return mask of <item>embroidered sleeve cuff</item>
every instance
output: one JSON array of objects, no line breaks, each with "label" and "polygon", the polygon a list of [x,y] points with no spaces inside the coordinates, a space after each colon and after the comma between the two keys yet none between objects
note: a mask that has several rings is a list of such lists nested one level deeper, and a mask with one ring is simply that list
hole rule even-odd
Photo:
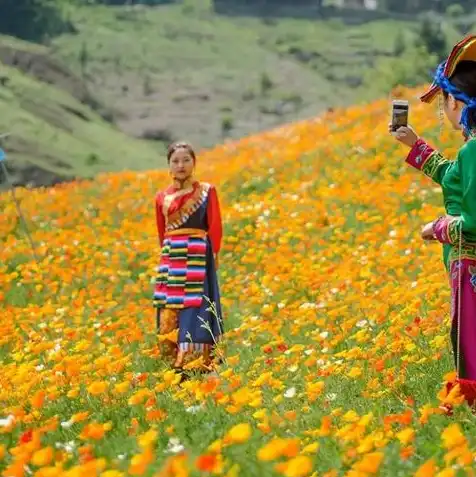
[{"label": "embroidered sleeve cuff", "polygon": [[410,151],[406,159],[406,162],[413,167],[419,170],[422,170],[424,165],[433,154],[436,151],[430,146],[422,139],[418,139],[417,141]]},{"label": "embroidered sleeve cuff", "polygon": [[459,218],[449,217],[441,217],[434,222],[433,228],[435,237],[439,242],[454,245],[458,243],[459,237],[459,231],[461,222]]}]

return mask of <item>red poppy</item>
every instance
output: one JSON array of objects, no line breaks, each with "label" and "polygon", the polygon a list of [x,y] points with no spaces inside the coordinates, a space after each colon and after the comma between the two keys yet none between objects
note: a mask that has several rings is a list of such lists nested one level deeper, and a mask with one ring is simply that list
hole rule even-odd
[{"label": "red poppy", "polygon": [[33,437],[33,431],[30,429],[26,431],[20,436],[20,442],[23,444],[25,444],[31,441]]}]

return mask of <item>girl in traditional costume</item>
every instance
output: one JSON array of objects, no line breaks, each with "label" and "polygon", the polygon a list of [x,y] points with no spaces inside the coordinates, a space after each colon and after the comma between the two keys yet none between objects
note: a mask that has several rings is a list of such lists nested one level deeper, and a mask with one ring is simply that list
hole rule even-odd
[{"label": "girl in traditional costume", "polygon": [[[409,127],[400,128],[396,133],[397,140],[411,148],[406,162],[426,175],[442,187],[446,216],[438,218],[424,227],[422,231],[422,238],[426,240],[437,240],[443,244],[445,265],[449,273],[452,293],[452,316],[451,337],[459,381],[469,383],[476,380],[476,36],[469,36],[455,46],[448,59],[438,67],[432,87],[421,97],[422,102],[431,103],[440,93],[443,98],[444,112],[454,128],[462,130],[465,142],[454,161],[450,161],[421,138]],[[468,401],[475,400],[473,395]]]},{"label": "girl in traditional costume", "polygon": [[169,147],[167,157],[173,184],[163,191],[158,193],[155,200],[158,235],[162,250],[154,294],[154,305],[157,309],[157,326],[163,354],[171,359],[174,369],[181,370],[190,361],[203,356],[202,368],[209,369],[212,362],[213,352],[223,332],[219,289],[217,277],[217,260],[222,238],[222,226],[219,204],[216,189],[210,184],[196,180],[193,176],[196,162],[196,156],[191,146],[185,143],[175,143]]}]

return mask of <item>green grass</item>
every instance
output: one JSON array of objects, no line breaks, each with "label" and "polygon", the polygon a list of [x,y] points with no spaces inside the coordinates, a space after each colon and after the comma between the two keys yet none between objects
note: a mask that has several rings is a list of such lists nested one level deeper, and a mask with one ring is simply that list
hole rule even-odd
[{"label": "green grass", "polygon": [[[164,163],[163,147],[147,143],[127,136],[102,118],[98,114],[66,92],[56,87],[37,80],[17,69],[0,64],[0,76],[6,79],[5,87],[0,88],[0,133],[12,133],[4,145],[8,153],[9,163],[18,181],[28,180],[32,166],[41,177],[38,183],[47,182],[53,177],[92,177],[99,172],[107,170],[144,169],[162,167]],[[6,38],[0,38],[0,44],[14,44],[25,49],[25,44]]]},{"label": "green grass", "polygon": [[[402,34],[407,45],[414,43],[418,22],[388,19],[349,25],[338,19],[270,19],[255,17],[218,15],[205,7],[204,2],[186,3],[151,8],[87,6],[72,10],[69,15],[78,33],[59,35],[46,48],[0,36],[0,48],[7,47],[23,54],[43,55],[59,65],[65,65],[73,72],[72,81],[88,90],[115,119],[114,127],[75,98],[75,85],[47,85],[6,66],[1,66],[2,74],[10,79],[0,92],[0,131],[11,131],[14,135],[7,144],[21,180],[32,176],[29,166],[39,167],[47,175],[91,177],[100,171],[155,168],[163,165],[164,143],[177,139],[189,140],[199,149],[213,146],[229,138],[237,138],[285,123],[317,116],[328,107],[345,106],[388,94],[393,75],[403,82],[411,82],[412,64],[417,54],[402,56],[400,68],[393,56],[396,40]],[[445,26],[448,41],[453,42],[461,36],[448,21]],[[421,66],[416,82],[425,81],[428,67]],[[138,137],[155,136],[156,143],[140,141],[126,136]]]},{"label": "green grass", "polygon": [[[339,20],[300,20],[292,19],[266,20],[256,17],[230,17],[217,15],[208,11],[190,11],[180,5],[169,5],[156,8],[131,9],[125,8],[98,7],[79,10],[71,17],[79,34],[61,36],[53,41],[54,53],[78,74],[83,73],[80,60],[82,52],[87,51],[86,75],[88,82],[110,102],[118,106],[126,118],[123,122],[126,129],[136,131],[145,116],[159,124],[174,136],[189,139],[198,146],[208,147],[221,142],[225,136],[238,137],[282,123],[315,116],[330,106],[348,105],[368,96],[361,86],[365,74],[378,60],[392,54],[395,41],[400,30],[407,32],[408,41],[412,41],[417,23],[388,20],[372,22],[350,27]],[[233,121],[232,129],[224,135],[222,125]],[[269,78],[272,82],[263,90],[263,78]]]}]

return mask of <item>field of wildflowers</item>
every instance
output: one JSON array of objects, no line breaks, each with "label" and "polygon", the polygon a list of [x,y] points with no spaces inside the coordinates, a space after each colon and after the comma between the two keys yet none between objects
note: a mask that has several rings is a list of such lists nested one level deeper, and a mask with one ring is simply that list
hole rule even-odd
[{"label": "field of wildflowers", "polygon": [[[79,182],[44,190],[18,190],[41,260],[34,262],[9,194],[0,195],[0,476],[5,477],[89,477],[222,475],[230,477],[279,476],[289,477],[450,476],[471,475],[476,453],[474,418],[466,406],[456,406],[453,417],[443,416],[438,406],[443,402],[459,403],[459,397],[443,393],[445,375],[453,370],[448,337],[449,290],[438,244],[423,244],[419,237],[420,226],[442,213],[442,198],[436,187],[404,164],[404,153],[387,134],[388,102],[384,100],[362,107],[353,107],[312,121],[297,123],[203,153],[199,159],[199,177],[218,186],[226,229],[220,272],[227,333],[225,362],[218,370],[218,376],[191,379],[179,385],[177,376],[163,365],[157,352],[151,281],[158,258],[153,200],[156,191],[168,184],[168,172],[105,174],[93,182]],[[460,136],[445,132],[438,140],[438,121],[435,112],[413,100],[411,122],[451,156],[459,148]],[[402,92],[414,98],[416,91]]]}]

